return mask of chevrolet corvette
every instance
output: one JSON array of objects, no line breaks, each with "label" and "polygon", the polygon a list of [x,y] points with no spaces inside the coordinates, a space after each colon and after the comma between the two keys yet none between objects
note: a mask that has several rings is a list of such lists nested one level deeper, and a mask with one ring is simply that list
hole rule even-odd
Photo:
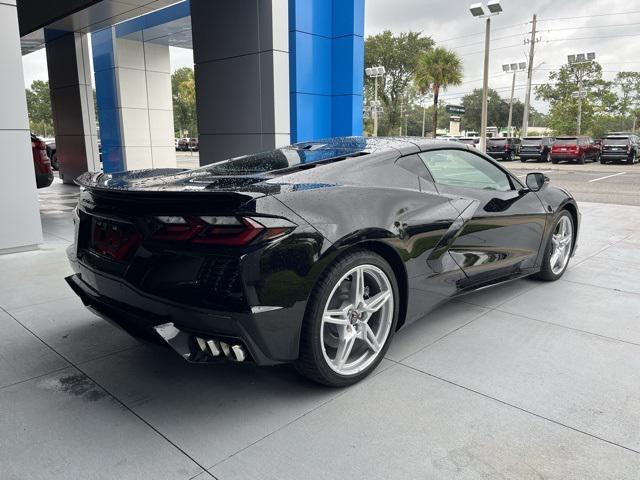
[{"label": "chevrolet corvette", "polygon": [[82,191],[74,215],[75,239],[67,253],[75,273],[65,280],[88,308],[137,337],[171,347],[189,362],[203,363],[223,361],[252,362],[261,366],[292,362],[302,374],[322,384],[339,387],[353,384],[372,372],[384,356],[396,331],[414,321],[429,321],[428,312],[451,298],[528,275],[550,282],[562,276],[576,248],[580,216],[576,200],[563,189],[552,186],[542,173],[530,173],[524,182],[479,150],[461,143],[417,138],[378,138],[346,137],[298,144],[210,164],[196,169],[155,169],[108,174],[86,173],[77,179]]}]

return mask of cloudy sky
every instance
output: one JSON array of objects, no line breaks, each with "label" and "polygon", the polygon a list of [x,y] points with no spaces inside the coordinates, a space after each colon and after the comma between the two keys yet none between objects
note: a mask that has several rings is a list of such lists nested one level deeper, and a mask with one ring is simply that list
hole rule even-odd
[{"label": "cloudy sky", "polygon": [[[620,70],[640,70],[640,0],[530,0],[502,0],[503,13],[492,18],[489,85],[507,99],[510,93],[512,75],[502,73],[502,64],[527,61],[528,47],[523,40],[530,37],[532,16],[535,12],[538,17],[537,37],[541,40],[536,44],[534,66],[537,67],[533,79],[534,84],[547,81],[549,70],[559,68],[571,53],[594,52],[603,67],[605,78],[611,78]],[[414,30],[430,36],[440,45],[456,51],[464,62],[464,85],[446,91],[444,97],[450,99],[451,103],[457,103],[462,95],[482,86],[484,38],[484,20],[472,17],[467,6],[480,0],[366,0],[365,34],[372,35],[387,30],[395,32]],[[524,101],[526,74],[517,74],[515,96]],[[536,108],[546,111],[545,103],[533,101]]]},{"label": "cloudy sky", "polygon": [[[534,64],[536,68],[533,84],[545,82],[550,70],[559,68],[565,62],[568,54],[594,51],[604,70],[605,78],[611,78],[620,70],[640,71],[640,0],[524,0],[502,0],[503,13],[492,18],[492,37],[490,59],[489,84],[503,96],[508,98],[512,76],[502,73],[501,64],[527,61],[528,48],[523,41],[530,36],[532,14],[537,13],[539,21]],[[366,0],[365,33],[371,35],[387,30],[398,32],[413,30],[431,36],[437,44],[455,50],[464,62],[464,82],[462,86],[449,89],[443,96],[452,103],[458,103],[462,95],[481,86],[484,39],[484,21],[470,16],[468,5],[478,0]],[[23,57],[26,86],[36,79],[47,79],[44,50]],[[176,68],[192,63],[190,51],[172,48],[172,66]],[[524,99],[525,74],[519,74],[516,81],[516,97]],[[536,108],[546,111],[544,103],[533,101]]]}]

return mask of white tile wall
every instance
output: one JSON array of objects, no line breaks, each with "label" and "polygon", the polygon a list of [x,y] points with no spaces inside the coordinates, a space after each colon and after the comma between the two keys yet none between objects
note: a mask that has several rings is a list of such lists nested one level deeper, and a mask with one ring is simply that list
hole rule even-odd
[{"label": "white tile wall", "polygon": [[146,42],[144,45],[145,61],[147,71],[153,71],[167,73],[171,73],[170,58],[169,49],[168,45],[163,45]]},{"label": "white tile wall", "polygon": [[273,81],[274,87],[274,115],[275,133],[282,134],[290,134],[290,106],[289,77],[289,54],[277,51],[273,51],[273,71],[274,77]]},{"label": "white tile wall", "polygon": [[150,147],[140,147],[128,146],[123,149],[125,158],[126,169],[128,170],[145,169],[152,168],[152,155]]},{"label": "white tile wall", "polygon": [[0,3],[0,63],[3,71],[0,75],[0,129],[29,129],[24,91],[24,80],[17,19],[16,18],[16,7]]},{"label": "white tile wall", "polygon": [[142,108],[146,109],[148,105],[147,100],[146,75],[144,70],[140,70],[128,68],[122,68],[118,67],[116,71],[121,108]]},{"label": "white tile wall", "polygon": [[123,142],[126,147],[150,147],[151,143],[149,123],[149,114],[147,109],[132,109],[124,108],[120,110],[121,114]]},{"label": "white tile wall", "polygon": [[[32,246],[42,242],[42,233],[31,149],[31,144],[28,130],[0,130],[0,143],[3,147],[3,173],[0,177],[0,235],[0,250]],[[7,96],[19,97],[25,93],[22,85],[20,91],[9,92],[0,90],[0,102],[4,102]],[[0,30],[5,22],[7,16],[0,16]],[[5,117],[5,111],[0,109],[0,118]],[[23,69],[20,62],[19,68]]]},{"label": "white tile wall", "polygon": [[147,91],[149,108],[154,109],[172,110],[172,102],[171,79],[170,74],[151,71],[146,71]]},{"label": "white tile wall", "polygon": [[175,148],[174,141],[174,129],[173,114],[172,110],[149,110],[149,120],[151,136],[151,145],[160,147],[170,147]]},{"label": "white tile wall", "polygon": [[152,147],[153,163],[153,168],[173,168],[177,166],[175,148],[172,146],[168,147]]},{"label": "white tile wall", "polygon": [[116,47],[117,51],[116,64],[122,68],[132,68],[140,70],[145,70],[143,43],[138,41],[120,38],[116,38]]}]

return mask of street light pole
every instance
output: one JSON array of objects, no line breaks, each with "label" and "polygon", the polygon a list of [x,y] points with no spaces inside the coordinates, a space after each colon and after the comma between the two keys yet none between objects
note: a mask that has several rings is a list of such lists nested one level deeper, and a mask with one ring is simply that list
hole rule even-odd
[{"label": "street light pole", "polygon": [[487,16],[486,21],[485,40],[484,63],[483,83],[482,102],[481,127],[480,132],[480,150],[484,153],[486,153],[486,134],[488,115],[488,80],[489,58],[490,32],[490,22],[491,18]]},{"label": "street light pole", "polygon": [[486,138],[488,111],[488,79],[490,40],[490,25],[491,27],[490,17],[498,14],[502,12],[502,8],[500,4],[500,0],[488,0],[486,7],[490,13],[486,14],[482,3],[477,3],[470,5],[469,9],[473,17],[486,18],[485,40],[484,61],[483,83],[482,104],[481,124],[480,133],[480,142],[479,147],[482,152],[486,154]]},{"label": "street light pole", "polygon": [[378,77],[377,74],[374,78],[374,127],[373,136],[376,137],[378,136]]},{"label": "street light pole", "polygon": [[378,135],[378,117],[379,113],[378,94],[378,78],[383,77],[386,71],[384,66],[378,66],[374,67],[371,67],[364,69],[367,76],[374,79],[374,101],[372,106],[373,110],[374,128],[373,135],[374,137]]},{"label": "street light pole", "polygon": [[513,74],[510,99],[509,106],[508,124],[507,129],[507,134],[510,138],[511,134],[512,120],[513,106],[513,102],[515,86],[516,75],[516,71],[514,69]]},{"label": "street light pole", "polygon": [[595,61],[596,54],[593,52],[588,53],[584,53],[568,56],[568,61],[569,65],[578,65],[578,91],[572,93],[572,97],[577,99],[578,106],[577,127],[577,135],[581,135],[582,105],[582,99],[587,96],[583,89],[584,71],[581,66]]},{"label": "street light pole", "polygon": [[582,106],[582,78],[580,78],[578,85],[578,108],[577,129],[577,135],[581,135],[581,128]]}]

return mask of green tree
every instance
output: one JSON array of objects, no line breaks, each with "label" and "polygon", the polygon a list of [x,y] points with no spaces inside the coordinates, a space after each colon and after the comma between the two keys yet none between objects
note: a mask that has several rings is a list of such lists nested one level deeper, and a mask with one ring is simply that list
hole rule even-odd
[{"label": "green tree", "polygon": [[31,131],[45,137],[54,135],[49,85],[48,81],[34,80],[29,88],[25,90],[26,96],[30,127]]},{"label": "green tree", "polygon": [[174,116],[174,123],[176,130],[176,135],[180,136],[187,132],[190,137],[197,137],[197,122],[194,73],[193,69],[188,67],[184,67],[174,71],[171,78]]},{"label": "green tree", "polygon": [[614,83],[620,92],[617,106],[619,119],[618,129],[624,130],[627,128],[635,128],[637,115],[640,102],[640,72],[618,72],[615,78]]},{"label": "green tree", "polygon": [[440,89],[444,90],[449,86],[454,86],[462,84],[462,64],[460,59],[455,52],[448,50],[444,48],[438,47],[423,54],[419,59],[415,75],[415,80],[416,86],[421,93],[426,94],[430,89],[433,95],[432,126],[433,138],[436,138],[437,126],[439,97]]},{"label": "green tree", "polygon": [[563,65],[560,69],[549,74],[549,83],[538,86],[535,91],[536,98],[549,102],[550,108],[548,118],[548,124],[554,135],[577,134],[578,102],[577,93],[580,89],[585,93],[582,100],[581,133],[590,133],[596,136],[594,129],[597,129],[598,119],[615,114],[618,102],[618,98],[610,82],[603,80],[602,75],[602,67],[596,62]]},{"label": "green tree", "polygon": [[[395,35],[388,30],[380,34],[368,37],[365,42],[365,67],[384,66],[386,70],[385,76],[378,79],[378,97],[382,104],[384,111],[379,127],[380,134],[385,135],[397,130],[400,125],[400,106],[406,99],[411,82],[414,75],[418,60],[422,54],[431,49],[434,43],[430,37],[423,37],[420,32],[406,32]],[[365,81],[365,95],[368,100],[374,99],[374,80],[367,77]]]},{"label": "green tree", "polygon": [[[465,108],[465,113],[462,117],[461,122],[461,129],[466,130],[480,131],[481,122],[482,102],[482,89],[475,89],[473,92],[463,97],[462,104]],[[488,89],[488,107],[487,118],[488,126],[495,126],[501,129],[508,126],[509,101],[504,99],[494,89]],[[518,127],[519,119],[522,119],[524,106],[519,100],[514,99],[513,105],[512,126]]]}]

